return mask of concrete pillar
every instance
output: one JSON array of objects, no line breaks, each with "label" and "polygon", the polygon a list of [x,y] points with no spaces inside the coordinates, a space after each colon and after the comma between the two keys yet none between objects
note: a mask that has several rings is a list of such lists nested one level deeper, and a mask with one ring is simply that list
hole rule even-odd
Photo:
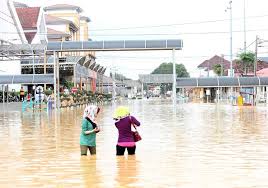
[{"label": "concrete pillar", "polygon": [[[45,52],[44,57],[44,74],[46,74],[46,68],[47,60],[47,56]],[[47,86],[46,85],[45,83],[44,85],[44,91],[45,91]]]},{"label": "concrete pillar", "polygon": [[76,89],[76,65],[73,65],[73,78],[74,86]]},{"label": "concrete pillar", "polygon": [[266,86],[266,102],[268,105],[268,86]]}]

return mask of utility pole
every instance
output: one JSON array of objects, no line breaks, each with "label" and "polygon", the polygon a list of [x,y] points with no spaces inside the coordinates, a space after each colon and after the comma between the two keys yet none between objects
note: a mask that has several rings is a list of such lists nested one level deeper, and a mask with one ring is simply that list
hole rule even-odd
[{"label": "utility pole", "polygon": [[230,10],[230,75],[231,77],[235,76],[233,74],[233,65],[232,58],[233,60],[232,53],[232,1],[229,1],[229,7],[226,8]]},{"label": "utility pole", "polygon": [[173,98],[173,109],[176,113],[176,76],[177,78],[176,74],[176,70],[175,57],[175,49],[172,50],[172,54],[173,70],[173,86],[172,84],[173,88],[172,86],[173,90],[172,88]]},{"label": "utility pole", "polygon": [[[232,1],[229,1],[229,7],[226,8],[230,10],[230,77],[231,77],[235,76],[233,74],[233,65],[232,58],[233,60],[232,53]],[[231,87],[231,104],[233,104],[233,87]]]},{"label": "utility pole", "polygon": [[246,52],[246,47],[247,49],[246,42],[246,0],[244,0],[244,52]]},{"label": "utility pole", "polygon": [[255,54],[254,69],[254,76],[258,76],[256,75],[257,69],[257,65],[258,57],[257,59],[258,55],[258,48],[259,40],[258,36],[256,36],[255,45]]},{"label": "utility pole", "polygon": [[232,1],[229,2],[230,6],[230,64],[231,62],[230,66],[231,72],[231,77],[235,76],[233,74],[233,64],[232,59],[233,61],[232,54]]},{"label": "utility pole", "polygon": [[[258,51],[258,46],[259,40],[258,36],[256,36],[255,45],[255,54],[254,69],[254,77],[258,76],[256,75],[257,69],[257,63],[258,59],[257,57],[258,53],[257,49]],[[253,102],[254,107],[256,105],[256,101],[257,95],[256,97],[257,93],[257,88],[258,87],[254,86],[254,89]]]}]

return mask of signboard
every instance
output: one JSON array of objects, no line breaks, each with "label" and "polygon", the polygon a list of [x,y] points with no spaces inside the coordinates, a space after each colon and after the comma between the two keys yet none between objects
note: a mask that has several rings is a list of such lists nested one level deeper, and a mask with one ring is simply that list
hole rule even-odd
[{"label": "signboard", "polygon": [[79,90],[77,88],[73,87],[71,90],[72,93],[75,93]]}]

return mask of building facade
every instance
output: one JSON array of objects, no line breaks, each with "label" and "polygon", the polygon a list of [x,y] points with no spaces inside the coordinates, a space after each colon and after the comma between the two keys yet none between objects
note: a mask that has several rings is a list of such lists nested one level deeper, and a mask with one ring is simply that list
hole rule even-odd
[{"label": "building facade", "polygon": [[[48,41],[85,41],[89,40],[89,29],[88,25],[91,20],[87,17],[82,15],[83,10],[79,7],[74,5],[62,4],[56,4],[44,8],[46,15],[46,22],[49,32]],[[69,69],[69,72],[64,72],[69,74],[65,74],[61,70],[66,80],[74,83],[75,87],[86,90],[96,91],[96,87],[97,77],[101,78],[104,73],[104,67],[96,63],[95,52],[89,51],[87,52],[68,52],[60,54],[62,59],[65,64],[65,68]],[[69,61],[72,59],[74,61]]]},{"label": "building facade", "polygon": [[[40,44],[45,46],[48,42],[59,41],[74,41],[89,40],[88,24],[91,20],[89,18],[81,15],[83,11],[80,7],[72,5],[60,4],[62,5],[54,5],[43,8],[44,7],[29,7],[28,5],[21,3],[14,3],[10,0],[5,0],[0,2],[5,4],[8,19],[12,21],[5,23],[8,24],[10,29],[6,33],[12,32],[12,35],[4,36],[3,37],[2,43],[12,43],[9,41],[15,41],[19,44],[24,44],[29,47]],[[95,53],[91,51],[86,52],[69,52],[59,53],[59,57],[57,59],[60,65],[59,72],[60,70],[60,82],[63,83],[70,82],[74,83],[74,87],[86,90],[96,91],[96,85],[97,75],[101,79],[106,69],[102,66],[96,63]],[[45,53],[41,55],[35,55],[36,52],[32,48],[32,56],[22,57],[21,61],[17,61],[18,74],[39,74],[54,73],[54,63],[53,56]],[[12,36],[12,40],[8,38]],[[14,35],[14,32],[19,35]],[[4,29],[2,33],[5,33]],[[11,72],[3,71],[9,73]]]}]

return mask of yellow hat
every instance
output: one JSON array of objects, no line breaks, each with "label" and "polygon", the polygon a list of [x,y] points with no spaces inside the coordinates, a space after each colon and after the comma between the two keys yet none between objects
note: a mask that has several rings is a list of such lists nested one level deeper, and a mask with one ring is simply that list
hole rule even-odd
[{"label": "yellow hat", "polygon": [[124,106],[121,106],[117,107],[114,113],[113,117],[114,119],[118,119],[128,116],[130,113],[129,108]]}]

